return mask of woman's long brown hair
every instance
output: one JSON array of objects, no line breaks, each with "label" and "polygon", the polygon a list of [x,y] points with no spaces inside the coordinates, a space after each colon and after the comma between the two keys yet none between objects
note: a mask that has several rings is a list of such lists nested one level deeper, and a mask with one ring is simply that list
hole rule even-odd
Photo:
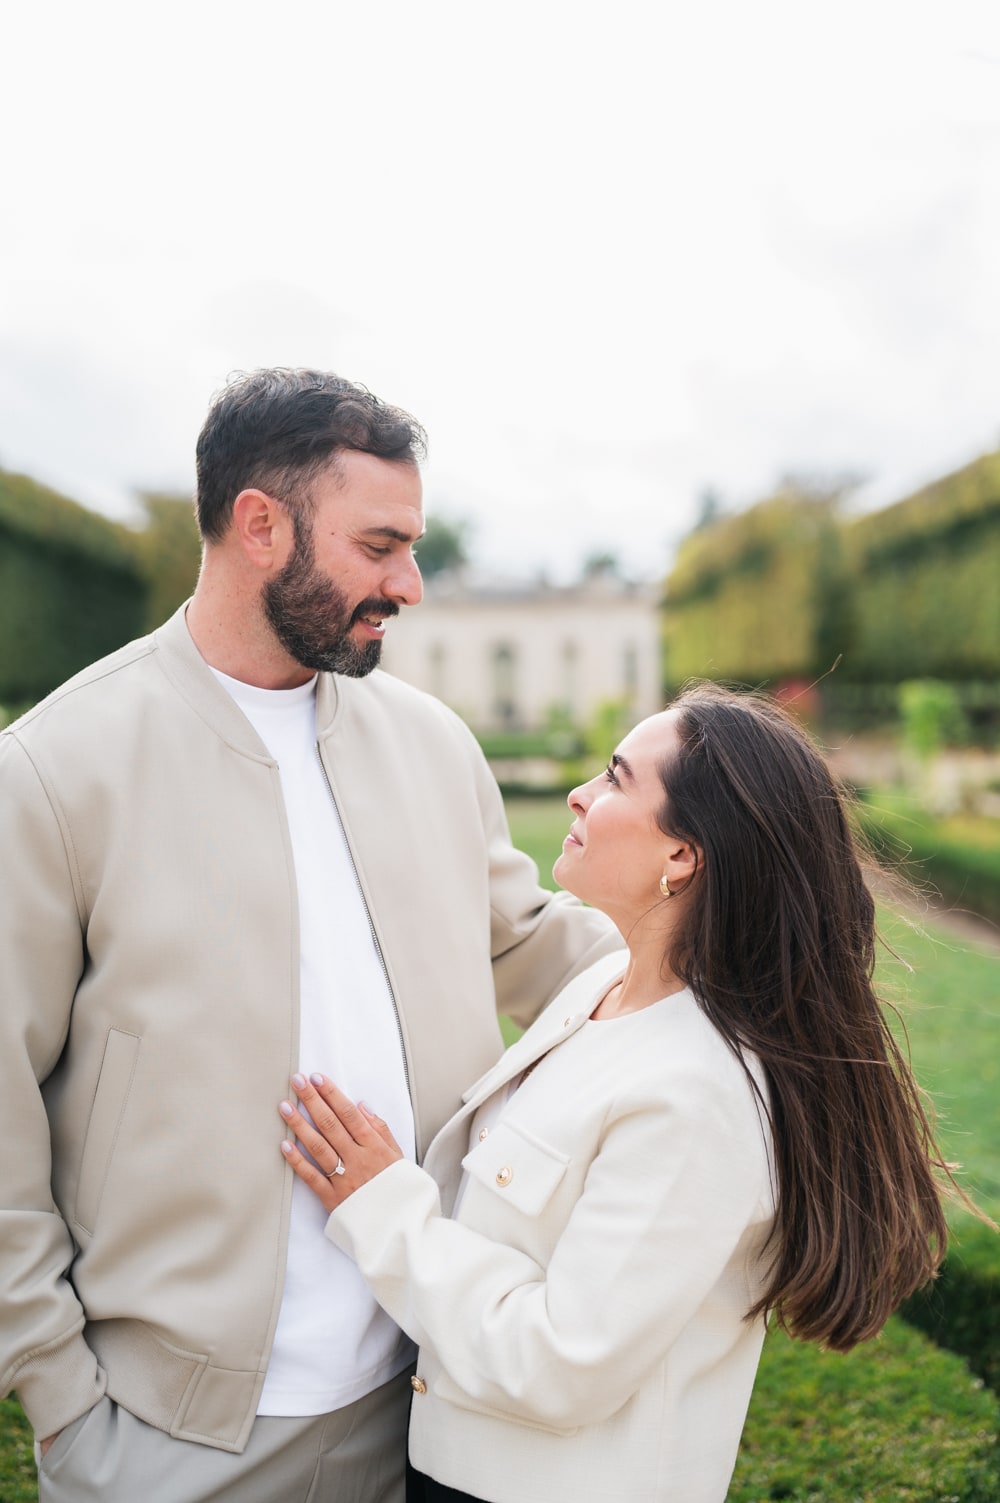
[{"label": "woman's long brown hair", "polygon": [[936,1273],[948,1240],[941,1189],[950,1180],[907,1061],[894,1038],[872,984],[876,944],[875,908],[841,794],[809,736],[772,701],[699,684],[674,700],[681,750],[660,768],[666,798],[659,822],[665,833],[692,841],[702,854],[670,963],[735,1052],[750,1049],[766,1071],[779,1180],[769,1284],[751,1316],[770,1309],[788,1333],[843,1351],[876,1334],[902,1300]]}]

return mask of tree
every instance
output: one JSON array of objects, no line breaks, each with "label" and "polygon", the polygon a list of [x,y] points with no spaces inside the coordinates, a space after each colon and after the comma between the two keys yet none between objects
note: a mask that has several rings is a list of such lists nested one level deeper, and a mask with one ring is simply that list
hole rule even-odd
[{"label": "tree", "polygon": [[721,494],[714,486],[707,486],[700,491],[696,503],[697,507],[695,520],[692,526],[692,532],[702,531],[713,526],[722,517],[724,510],[724,502]]},{"label": "tree", "polygon": [[192,592],[198,575],[201,550],[200,539],[190,495],[182,495],[146,492],[140,496],[146,513],[146,526],[135,534],[135,549],[147,591],[146,628],[150,631],[161,625]]},{"label": "tree", "polygon": [[469,561],[466,542],[471,526],[466,520],[450,522],[440,517],[430,516],[426,522],[426,531],[416,546],[415,553],[420,570],[426,580],[441,574],[457,571]]},{"label": "tree", "polygon": [[614,552],[607,550],[598,550],[590,553],[585,559],[582,566],[582,576],[585,581],[601,577],[618,579],[622,578],[620,560]]}]

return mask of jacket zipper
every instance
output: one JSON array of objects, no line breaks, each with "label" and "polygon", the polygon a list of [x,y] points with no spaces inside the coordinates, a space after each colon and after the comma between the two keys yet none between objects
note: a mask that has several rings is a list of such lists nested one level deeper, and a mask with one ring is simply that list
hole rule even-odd
[{"label": "jacket zipper", "polygon": [[356,860],[349,841],[329,775],[322,758],[320,746],[317,741],[316,752],[324,781],[326,785],[342,832],[352,869],[367,919],[371,935],[390,999],[396,1023],[407,1091],[414,1111],[414,1121],[416,1126],[416,1116],[410,1077],[409,1065],[398,1004],[391,982],[380,942],[362,884]]}]

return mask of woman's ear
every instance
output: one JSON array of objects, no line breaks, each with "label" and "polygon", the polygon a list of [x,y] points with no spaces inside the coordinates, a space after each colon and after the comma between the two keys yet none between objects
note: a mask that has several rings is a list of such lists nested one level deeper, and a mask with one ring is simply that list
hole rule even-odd
[{"label": "woman's ear", "polygon": [[677,895],[689,884],[703,864],[701,848],[690,842],[670,841],[664,863],[664,878],[669,886],[672,895]]}]

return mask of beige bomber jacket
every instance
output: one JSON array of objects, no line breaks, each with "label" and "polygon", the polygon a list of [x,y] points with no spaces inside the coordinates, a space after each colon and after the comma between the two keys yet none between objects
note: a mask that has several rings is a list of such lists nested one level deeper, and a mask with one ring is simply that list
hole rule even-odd
[{"label": "beige bomber jacket", "polygon": [[[281,1299],[291,1178],[277,1148],[284,1130],[275,1109],[298,1062],[298,953],[294,874],[277,766],[193,646],[181,608],[160,630],[85,670],[0,736],[0,853],[5,877],[0,916],[0,1247],[0,1369],[3,1392],[15,1389],[37,1434],[53,1433],[107,1393],[141,1418],[179,1437],[238,1452],[252,1425]],[[495,1008],[526,1023],[572,976],[621,943],[602,916],[539,888],[534,864],[511,847],[499,792],[470,732],[446,706],[378,671],[363,681],[320,675],[317,748],[342,820],[396,1005],[421,1153],[475,1078],[502,1052]]]}]

